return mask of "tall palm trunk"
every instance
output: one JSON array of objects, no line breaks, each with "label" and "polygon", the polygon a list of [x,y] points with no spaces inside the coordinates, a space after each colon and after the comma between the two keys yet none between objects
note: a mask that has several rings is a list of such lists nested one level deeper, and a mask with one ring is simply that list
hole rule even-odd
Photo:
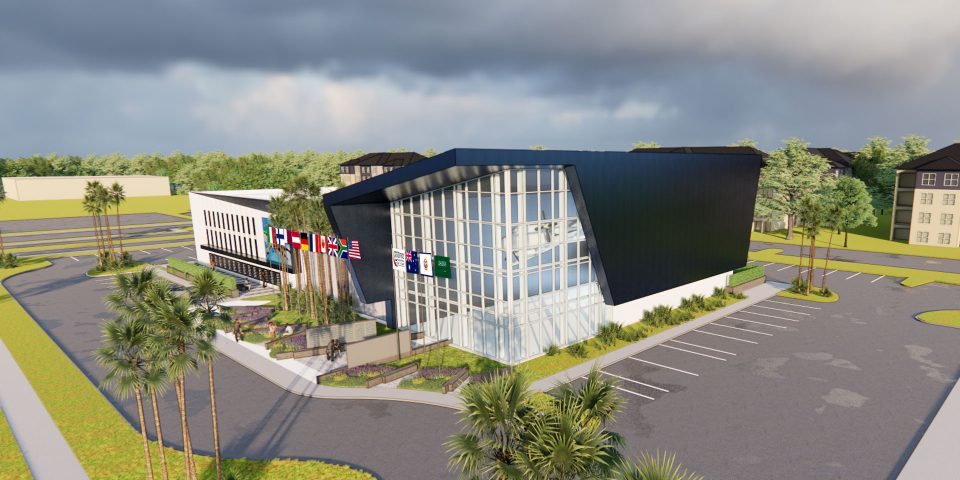
[{"label": "tall palm trunk", "polygon": [[806,294],[810,295],[812,287],[813,278],[814,272],[815,250],[816,232],[813,232],[813,234],[809,235],[810,241],[811,243],[809,251],[809,267],[807,273],[808,277],[807,281]]},{"label": "tall palm trunk", "polygon": [[213,364],[211,360],[208,364],[208,369],[209,385],[212,417],[213,439],[217,476],[217,480],[222,480],[221,461],[218,425],[218,419],[216,403]]},{"label": "tall palm trunk", "polygon": [[308,252],[304,256],[304,273],[306,278],[307,294],[311,321],[317,321],[317,315],[315,294],[313,286],[313,279],[312,254]]},{"label": "tall palm trunk", "polygon": [[798,267],[798,279],[802,281],[802,268],[804,256],[805,239],[804,235],[805,231],[801,230],[800,249]]},{"label": "tall palm trunk", "polygon": [[95,239],[97,246],[98,265],[102,267],[103,265],[103,249],[99,215],[93,212],[91,215],[94,231]]},{"label": "tall palm trunk", "polygon": [[114,255],[114,249],[112,237],[111,226],[109,220],[109,213],[105,208],[104,213],[105,227],[109,251],[109,255],[112,259]]},{"label": "tall palm trunk", "polygon": [[140,425],[140,432],[146,461],[147,475],[148,479],[153,480],[154,476],[151,457],[145,424],[145,420],[142,397],[140,389],[138,387],[135,391],[135,395],[138,411],[138,417]]},{"label": "tall palm trunk", "polygon": [[297,309],[301,314],[303,311],[303,295],[301,271],[300,252],[297,248],[291,248],[291,258],[293,261],[296,278],[297,302]]},{"label": "tall palm trunk", "polygon": [[185,395],[185,390],[182,376],[174,381],[180,417],[184,455],[184,459],[185,477],[189,479],[195,479],[195,472],[193,464],[192,453],[188,423],[186,414]]},{"label": "tall palm trunk", "polygon": [[834,232],[831,227],[825,258],[825,263],[823,272],[822,277],[821,285],[821,289],[824,290],[827,288],[826,283],[826,278],[827,274],[830,251],[832,244],[832,240]]},{"label": "tall palm trunk", "polygon": [[150,393],[153,410],[155,428],[158,440],[159,454],[161,464],[162,480],[168,480],[168,476],[167,463],[165,455],[163,438],[156,391],[150,388]]},{"label": "tall palm trunk", "polygon": [[317,257],[318,290],[322,298],[323,306],[323,325],[329,325],[328,308],[328,300],[326,278],[325,272],[326,268],[326,254],[322,252]]},{"label": "tall palm trunk", "polygon": [[122,230],[120,216],[119,208],[119,204],[117,204],[116,207],[115,219],[116,219],[118,230],[118,238],[120,253],[120,257],[122,258],[124,251],[122,240]]},{"label": "tall palm trunk", "polygon": [[5,255],[5,250],[3,240],[2,231],[0,231],[0,255]]},{"label": "tall palm trunk", "polygon": [[285,252],[279,244],[273,244],[274,251],[277,253],[278,259],[279,281],[279,285],[281,300],[281,305],[283,310],[289,310],[286,288],[287,276]]}]

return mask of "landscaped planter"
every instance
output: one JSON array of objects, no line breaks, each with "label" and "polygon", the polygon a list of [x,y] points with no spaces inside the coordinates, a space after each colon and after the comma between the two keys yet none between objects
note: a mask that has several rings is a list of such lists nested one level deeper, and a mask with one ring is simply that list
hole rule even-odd
[{"label": "landscaped planter", "polygon": [[380,375],[380,376],[369,378],[367,381],[367,389],[385,383],[389,383],[393,381],[416,372],[419,368],[419,363],[411,363],[411,364],[391,370]]},{"label": "landscaped planter", "polygon": [[740,293],[751,288],[761,285],[766,282],[766,278],[767,277],[763,276],[739,285],[728,287],[725,289],[730,293]]}]

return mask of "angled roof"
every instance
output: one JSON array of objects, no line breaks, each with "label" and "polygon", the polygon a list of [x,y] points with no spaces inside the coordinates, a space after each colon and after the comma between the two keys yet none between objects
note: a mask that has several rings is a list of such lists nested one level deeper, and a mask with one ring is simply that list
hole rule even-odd
[{"label": "angled roof", "polygon": [[645,153],[681,153],[704,154],[754,154],[765,155],[765,153],[753,147],[739,146],[700,146],[696,147],[653,147],[635,148],[630,152]]},{"label": "angled roof", "polygon": [[853,156],[849,152],[845,152],[834,148],[808,148],[808,151],[813,154],[823,157],[831,164],[833,168],[852,168],[853,164]]},{"label": "angled roof", "polygon": [[395,166],[393,167],[405,166],[423,159],[427,157],[415,152],[379,152],[375,153],[369,153],[357,158],[349,160],[340,164],[342,166]]},{"label": "angled roof", "polygon": [[955,143],[938,150],[917,158],[898,167],[897,170],[960,170],[960,143]]},{"label": "angled roof", "polygon": [[269,199],[282,194],[282,189],[264,189],[262,190],[232,191],[211,191],[191,192],[191,193],[211,198],[225,202],[258,210],[266,212],[269,203]]}]

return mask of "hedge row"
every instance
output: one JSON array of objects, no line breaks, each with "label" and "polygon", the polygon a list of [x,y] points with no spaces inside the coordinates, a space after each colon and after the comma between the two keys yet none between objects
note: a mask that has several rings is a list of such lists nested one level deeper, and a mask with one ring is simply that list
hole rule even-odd
[{"label": "hedge row", "polygon": [[[168,268],[179,272],[192,278],[208,267],[199,266],[173,257],[168,257]],[[237,291],[236,278],[214,271],[213,276],[221,281],[226,289],[229,291]]]},{"label": "hedge row", "polygon": [[730,278],[728,285],[732,287],[744,284],[751,281],[765,276],[765,268],[761,265],[748,265],[734,270]]}]

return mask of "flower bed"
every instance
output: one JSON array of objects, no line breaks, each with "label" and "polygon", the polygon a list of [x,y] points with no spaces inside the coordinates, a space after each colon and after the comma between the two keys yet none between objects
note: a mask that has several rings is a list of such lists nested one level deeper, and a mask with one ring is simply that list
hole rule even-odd
[{"label": "flower bed", "polygon": [[398,388],[442,392],[445,383],[459,371],[453,368],[446,368],[436,369],[432,368],[427,370],[421,370],[410,377],[401,381]]},{"label": "flower bed", "polygon": [[320,382],[320,385],[327,386],[357,388],[366,388],[367,379],[373,377],[380,375],[393,368],[386,365],[364,365],[361,366],[349,368],[335,374],[323,377]]}]

